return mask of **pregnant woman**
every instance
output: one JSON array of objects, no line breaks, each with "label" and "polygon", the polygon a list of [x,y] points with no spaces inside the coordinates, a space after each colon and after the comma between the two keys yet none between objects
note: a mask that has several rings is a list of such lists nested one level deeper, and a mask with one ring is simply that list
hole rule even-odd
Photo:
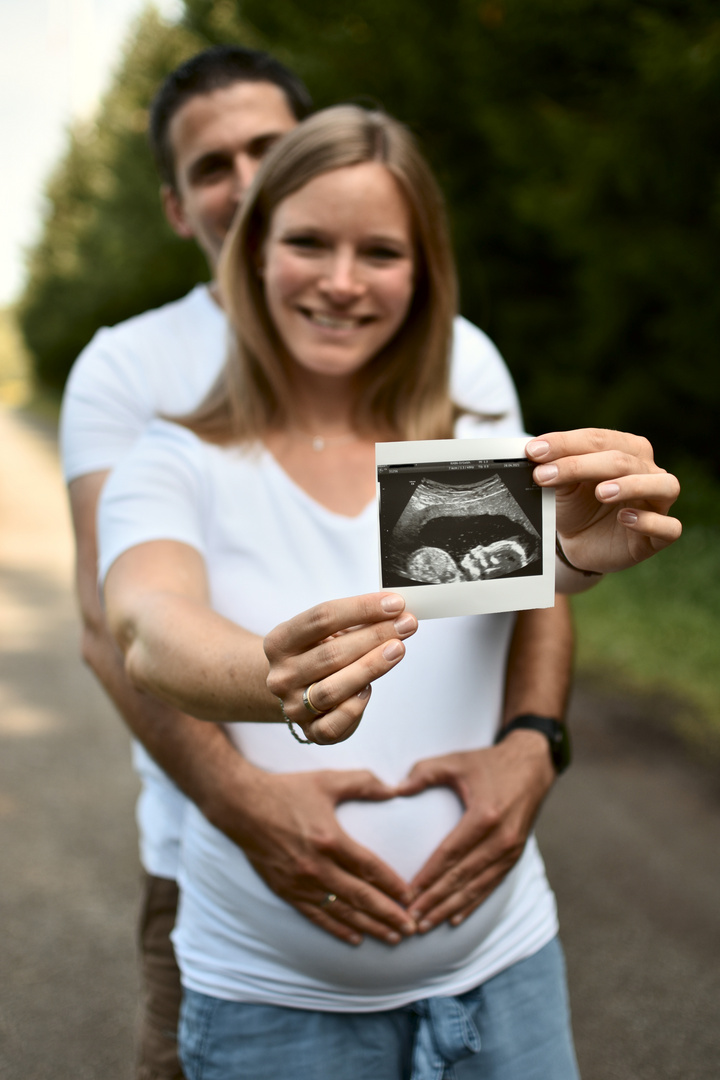
[{"label": "pregnant woman", "polygon": [[[236,335],[224,376],[199,411],[177,422],[157,421],[108,483],[100,512],[101,564],[108,614],[131,677],[140,687],[205,719],[225,723],[228,734],[252,763],[281,777],[314,770],[367,770],[377,778],[374,801],[346,802],[337,809],[346,831],[385,860],[398,880],[409,881],[459,819],[463,809],[455,793],[445,786],[422,789],[406,776],[419,759],[478,750],[493,745],[501,709],[512,614],[438,620],[420,626],[394,593],[377,593],[374,443],[379,440],[521,434],[512,420],[486,416],[479,400],[459,419],[448,390],[448,353],[456,304],[455,279],[442,206],[431,174],[404,128],[384,115],[341,106],[308,119],[267,155],[231,235],[221,271],[222,293]],[[367,936],[353,948],[321,931],[266,886],[243,853],[190,806],[183,839],[180,911],[174,937],[185,991],[180,1035],[181,1057],[189,1080],[327,1080],[428,1080],[445,1076],[571,1080],[576,1074],[554,900],[534,838],[488,900],[426,934],[408,916],[407,938],[394,948]],[[612,431],[547,435],[533,445],[537,480],[559,488],[558,528],[570,566],[563,569],[567,589],[586,586],[588,573],[623,569],[677,538],[680,524],[667,516],[678,482],[655,465],[646,441]],[[319,905],[344,905],[340,893],[316,897]]]}]

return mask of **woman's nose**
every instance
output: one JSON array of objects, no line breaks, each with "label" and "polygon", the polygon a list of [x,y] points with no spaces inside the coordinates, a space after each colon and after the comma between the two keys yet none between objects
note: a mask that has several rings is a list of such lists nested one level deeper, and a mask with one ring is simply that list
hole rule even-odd
[{"label": "woman's nose", "polygon": [[326,294],[337,302],[348,302],[362,295],[365,289],[356,261],[352,256],[345,254],[338,254],[331,257],[325,273],[319,283],[320,287]]}]

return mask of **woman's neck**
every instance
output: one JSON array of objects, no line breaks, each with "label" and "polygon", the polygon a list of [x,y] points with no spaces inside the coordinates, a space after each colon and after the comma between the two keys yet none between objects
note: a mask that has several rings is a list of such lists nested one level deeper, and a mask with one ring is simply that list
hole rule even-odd
[{"label": "woman's neck", "polygon": [[321,437],[328,440],[347,436],[356,433],[353,416],[355,396],[355,389],[350,380],[339,379],[317,376],[312,373],[302,373],[308,377],[293,379],[292,410],[284,427],[287,433],[296,432],[313,437]]}]

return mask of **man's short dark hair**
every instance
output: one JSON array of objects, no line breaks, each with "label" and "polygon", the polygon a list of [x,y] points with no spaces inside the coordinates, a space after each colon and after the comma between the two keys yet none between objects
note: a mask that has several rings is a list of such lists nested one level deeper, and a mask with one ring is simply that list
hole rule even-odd
[{"label": "man's short dark hair", "polygon": [[312,100],[304,84],[293,72],[267,53],[235,45],[220,45],[211,47],[191,57],[171,73],[162,84],[150,106],[149,141],[161,179],[172,187],[176,187],[175,165],[173,152],[169,137],[169,127],[174,114],[193,96],[208,94],[238,82],[268,82],[277,86],[284,94],[290,110],[299,122],[312,111]]}]

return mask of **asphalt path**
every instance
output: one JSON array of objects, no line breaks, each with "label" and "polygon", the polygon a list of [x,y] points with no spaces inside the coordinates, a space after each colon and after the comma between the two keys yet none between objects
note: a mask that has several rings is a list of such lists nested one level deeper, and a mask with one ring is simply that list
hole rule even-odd
[{"label": "asphalt path", "polygon": [[[133,943],[138,872],[133,807],[137,786],[130,768],[128,741],[121,724],[78,659],[78,622],[72,594],[72,542],[53,434],[17,414],[0,410],[0,993],[0,1080],[131,1080],[137,981]],[[578,1054],[584,1080],[717,1080],[720,1075],[720,781],[710,762],[694,761],[665,729],[672,704],[660,698],[629,698],[603,688],[583,686],[575,693],[571,713],[576,759],[544,807],[539,833],[551,881],[556,890],[569,971]]]}]

